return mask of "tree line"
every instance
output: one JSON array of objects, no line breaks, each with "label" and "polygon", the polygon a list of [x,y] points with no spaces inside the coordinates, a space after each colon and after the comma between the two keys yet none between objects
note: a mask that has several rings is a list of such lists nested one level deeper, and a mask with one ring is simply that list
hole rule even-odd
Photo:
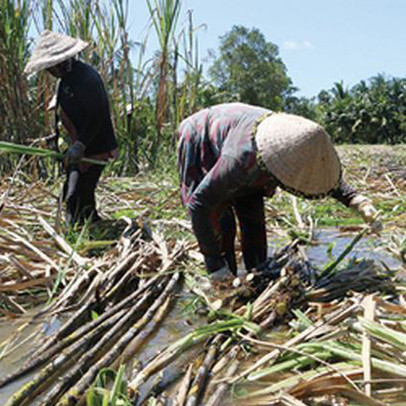
[{"label": "tree line", "polygon": [[[145,0],[150,13],[149,28],[144,41],[136,42],[130,36],[128,19],[130,6],[128,0],[113,0],[106,2],[99,0],[0,0],[0,135],[0,139],[25,144],[32,143],[52,131],[53,115],[48,109],[55,84],[50,76],[43,73],[27,79],[22,73],[30,54],[35,36],[45,28],[80,37],[92,44],[81,57],[96,68],[103,77],[110,96],[114,123],[120,147],[120,157],[111,168],[115,174],[124,175],[160,165],[176,148],[176,129],[182,119],[200,109],[218,103],[237,101],[258,105],[277,111],[284,111],[303,115],[324,125],[336,143],[400,143],[406,140],[405,114],[406,98],[405,79],[387,77],[379,74],[348,89],[339,80],[331,89],[323,90],[314,98],[298,97],[294,81],[288,74],[277,45],[271,42],[257,29],[236,25],[220,37],[219,48],[211,53],[209,61],[203,63],[199,51],[199,33],[203,27],[195,25],[193,11],[183,12],[181,0]],[[147,52],[151,35],[158,39],[159,48],[152,54]],[[0,155],[1,169],[13,168],[13,162]]]},{"label": "tree line", "polygon": [[292,79],[288,77],[285,66],[279,56],[278,47],[265,39],[258,29],[235,26],[232,30],[221,38],[218,58],[214,62],[210,70],[211,79],[217,84],[217,91],[223,92],[225,101],[237,100],[278,110],[301,115],[316,121],[326,128],[336,143],[382,143],[393,144],[406,142],[406,78],[391,78],[379,73],[368,80],[363,80],[349,89],[340,82],[335,83],[331,89],[320,91],[316,97],[310,98],[294,96],[297,89],[293,85]]}]

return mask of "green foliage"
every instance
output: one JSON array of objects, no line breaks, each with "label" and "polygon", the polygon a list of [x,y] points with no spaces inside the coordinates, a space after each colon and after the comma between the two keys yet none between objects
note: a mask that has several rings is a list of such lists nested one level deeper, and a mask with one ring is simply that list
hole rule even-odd
[{"label": "green foliage", "polygon": [[[29,28],[35,27],[37,34],[45,28],[81,37],[92,45],[80,56],[101,74],[110,96],[112,116],[120,148],[119,158],[106,170],[111,174],[128,175],[166,166],[168,156],[173,156],[176,149],[176,129],[182,120],[199,109],[222,102],[239,101],[305,116],[325,126],[335,142],[380,143],[399,143],[406,141],[406,79],[388,79],[379,74],[368,82],[362,81],[351,89],[346,89],[342,83],[336,83],[333,89],[320,92],[317,100],[295,96],[296,89],[292,84],[276,45],[267,41],[258,29],[235,26],[221,37],[219,55],[209,70],[212,81],[206,80],[199,54],[198,30],[202,27],[195,27],[190,9],[183,17],[180,0],[146,0],[150,15],[150,26],[143,42],[137,43],[131,40],[128,26],[129,0],[114,0],[107,2],[100,0],[44,0],[36,2],[27,0],[0,0],[0,39],[0,60],[0,131],[0,140],[40,146],[38,139],[54,132],[52,113],[47,108],[54,91],[54,79],[43,73],[27,79],[22,73],[28,59],[32,42],[28,37]],[[42,176],[57,173],[51,161],[43,159],[31,162],[27,170]],[[149,60],[145,57],[149,37],[156,34],[160,49]],[[16,167],[18,157],[1,155],[0,169],[9,171]]]},{"label": "green foliage", "polygon": [[[203,106],[209,105],[217,90],[203,80],[203,68],[199,60],[197,34],[198,28],[194,26],[191,12],[187,12],[187,25],[178,25],[181,15],[181,2],[177,0],[147,0],[150,13],[150,29],[154,27],[161,49],[150,59],[145,58],[149,29],[142,44],[131,41],[127,18],[129,14],[129,2],[125,0],[114,0],[107,3],[101,0],[33,1],[0,0],[0,37],[6,39],[0,43],[0,59],[7,62],[0,65],[0,139],[25,144],[54,132],[52,114],[47,108],[54,91],[54,80],[48,74],[41,72],[28,80],[22,73],[28,59],[32,41],[27,38],[30,25],[34,25],[37,35],[45,28],[82,38],[92,44],[80,55],[83,60],[95,67],[102,77],[110,96],[112,116],[120,149],[120,157],[109,168],[110,174],[129,175],[159,165],[160,157],[175,151],[176,147],[175,129],[181,120]],[[15,168],[15,162],[6,156],[7,169]]]},{"label": "green foliage", "polygon": [[286,68],[279,55],[278,47],[271,42],[267,42],[263,34],[256,28],[251,29],[241,26],[234,26],[231,31],[220,37],[219,57],[215,60],[210,69],[210,74],[218,86],[220,91],[225,93],[224,101],[239,101],[276,110],[282,110],[285,93],[290,89],[291,81],[286,72]]},{"label": "green foliage", "polygon": [[155,29],[160,46],[160,50],[158,56],[158,89],[156,99],[156,120],[157,138],[158,144],[160,141],[162,128],[168,116],[169,106],[169,101],[170,93],[168,84],[169,82],[168,78],[171,70],[170,60],[171,56],[171,50],[170,46],[173,39],[181,7],[181,0],[153,0],[147,0],[147,3],[153,25]]},{"label": "green foliage", "polygon": [[[30,1],[0,0],[0,113],[0,140],[5,141],[21,142],[38,134],[40,127],[36,119],[38,114],[33,114],[28,98],[29,92],[27,79],[22,73],[28,57],[29,42],[27,37],[30,24]],[[16,157],[0,158],[0,164],[3,170],[8,169],[15,163]]]},{"label": "green foliage", "polygon": [[286,96],[284,111],[287,113],[295,114],[301,116],[302,116],[314,121],[317,119],[316,104],[313,99],[311,99],[304,97],[297,97],[293,95]]},{"label": "green foliage", "polygon": [[346,89],[342,83],[338,83],[329,91],[321,91],[318,97],[318,119],[326,128],[336,143],[384,143],[393,144],[406,142],[406,79],[388,79],[381,75],[377,75],[369,80],[369,82],[362,81],[350,89]]},{"label": "green foliage", "polygon": [[127,394],[127,382],[124,374],[125,370],[125,366],[122,364],[117,372],[111,369],[106,368],[100,370],[96,378],[94,386],[87,392],[87,406],[131,406],[132,404]]}]

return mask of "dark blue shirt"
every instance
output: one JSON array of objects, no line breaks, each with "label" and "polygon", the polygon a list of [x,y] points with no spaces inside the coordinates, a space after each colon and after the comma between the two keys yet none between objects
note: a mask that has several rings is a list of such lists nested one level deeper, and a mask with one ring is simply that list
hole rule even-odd
[{"label": "dark blue shirt", "polygon": [[72,122],[76,130],[78,139],[86,145],[86,155],[97,154],[112,151],[117,145],[111,119],[108,97],[101,78],[94,68],[82,62],[74,60],[72,64],[72,70],[63,77],[60,84],[58,92],[58,102],[64,112]]}]

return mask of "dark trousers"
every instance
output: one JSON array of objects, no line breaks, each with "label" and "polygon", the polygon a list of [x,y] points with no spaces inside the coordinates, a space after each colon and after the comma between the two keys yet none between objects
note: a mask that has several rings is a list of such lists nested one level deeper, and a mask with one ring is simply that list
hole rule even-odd
[{"label": "dark trousers", "polygon": [[235,203],[235,209],[239,223],[241,232],[241,248],[246,269],[251,269],[256,267],[265,261],[267,257],[266,225],[265,220],[264,202],[262,193],[258,193],[240,198]]},{"label": "dark trousers", "polygon": [[256,267],[265,261],[267,257],[266,229],[263,197],[262,193],[256,193],[237,198],[230,205],[224,206],[213,212],[211,216],[212,225],[220,244],[222,255],[227,262],[232,272],[235,272],[237,268],[234,247],[236,232],[236,223],[235,216],[237,217],[240,229],[241,237],[241,246],[244,262],[246,269],[251,269]]},{"label": "dark trousers", "polygon": [[97,221],[99,218],[96,208],[95,190],[104,167],[100,165],[89,165],[86,170],[82,171],[78,166],[72,166],[67,169],[67,175],[65,183],[63,187],[63,196],[65,203],[66,219],[69,224],[80,223],[87,221]]}]

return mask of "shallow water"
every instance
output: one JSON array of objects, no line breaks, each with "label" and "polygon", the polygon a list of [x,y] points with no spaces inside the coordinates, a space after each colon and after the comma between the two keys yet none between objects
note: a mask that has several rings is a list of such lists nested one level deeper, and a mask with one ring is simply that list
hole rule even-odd
[{"label": "shallow water", "polygon": [[[159,328],[150,336],[140,352],[138,357],[139,361],[144,362],[169,344],[181,338],[194,328],[202,324],[204,319],[195,313],[187,312],[183,311],[192,298],[190,294],[182,293]],[[18,348],[18,350],[0,361],[0,378],[5,376],[19,368],[23,364],[32,348],[35,337],[34,337]],[[0,405],[4,405],[9,398],[23,385],[31,379],[36,373],[32,372],[0,389]],[[49,334],[61,324],[60,320],[56,320],[50,324],[38,322],[33,325],[26,328],[20,338],[24,339],[37,330],[36,337],[41,337],[39,330],[42,330],[44,334]],[[15,322],[0,322],[0,343],[16,333],[18,329],[24,322],[20,320]],[[35,406],[38,402],[33,402],[31,406]]]},{"label": "shallow water", "polygon": [[[61,319],[55,319],[51,322],[46,322],[39,320],[31,323],[21,331],[18,338],[18,342],[23,342],[10,355],[0,360],[0,379],[13,372],[21,366],[25,362],[34,346],[37,342],[36,339],[50,334],[61,325]],[[15,321],[4,321],[0,322],[0,343],[18,333],[20,328],[32,318],[32,316],[41,310],[40,307],[30,311],[23,317]],[[36,373],[33,371],[25,376],[9,384],[4,387],[0,388],[0,405],[2,405],[23,385]],[[33,401],[33,406],[36,404]]]},{"label": "shallow water", "polygon": [[[32,341],[30,340],[23,344],[15,351],[0,361],[0,379],[17,369],[25,361],[26,357],[32,347]],[[3,405],[10,396],[22,385],[29,380],[32,374],[30,374],[4,387],[0,388],[0,404]],[[0,343],[7,339],[12,335],[17,333],[18,328],[24,324],[24,321],[20,320],[14,322],[6,321],[0,322]],[[38,324],[26,328],[20,338],[22,339],[26,338],[38,328]]]},{"label": "shallow water", "polygon": [[[309,247],[306,250],[309,260],[313,265],[322,267],[331,260],[327,252],[328,247],[333,241],[335,245],[331,253],[335,257],[337,257],[353,239],[356,235],[353,233],[343,233],[336,229],[318,230],[315,236],[317,245]],[[347,259],[354,257],[374,260],[379,263],[383,263],[389,268],[394,270],[402,266],[401,261],[395,258],[389,253],[382,248],[380,239],[376,237],[371,238],[363,238],[354,248],[347,257]]]},{"label": "shallow water", "polygon": [[[304,247],[305,251],[311,264],[316,267],[322,268],[335,257],[337,257],[355,237],[356,233],[342,232],[338,229],[334,228],[322,229],[317,230],[314,236],[314,245]],[[374,260],[379,263],[384,263],[389,269],[396,270],[402,266],[402,262],[383,249],[380,238],[375,237],[370,238],[363,238],[353,249],[343,262],[344,265],[347,260],[354,257]],[[270,240],[269,256],[271,256],[273,252],[286,243],[276,240]],[[329,256],[328,252],[328,248],[331,243],[335,244]]]},{"label": "shallow water", "polygon": [[[184,314],[183,309],[190,301],[192,297],[183,291],[168,316],[161,325],[148,340],[138,355],[138,359],[142,362],[148,359],[171,343],[181,338],[191,330],[206,322],[205,319],[192,312]],[[310,261],[313,265],[321,267],[332,259],[326,251],[331,242],[336,243],[330,255],[336,256],[340,254],[347,245],[351,242],[355,235],[354,233],[342,233],[336,229],[318,230],[315,236],[317,244],[306,248],[306,252]],[[347,257],[369,258],[379,262],[384,262],[386,266],[393,270],[401,267],[401,262],[380,248],[378,238],[364,238]],[[33,345],[32,338],[11,355],[0,361],[0,377],[4,376],[17,369],[24,361]],[[8,398],[33,376],[32,373],[0,389],[0,405],[4,405]],[[0,322],[0,343],[16,332],[22,321],[11,322]],[[37,329],[49,334],[51,330],[56,329],[61,323],[57,320],[49,324],[38,322],[24,331],[24,338]],[[271,252],[276,248],[276,240],[273,247],[271,242]]]}]

